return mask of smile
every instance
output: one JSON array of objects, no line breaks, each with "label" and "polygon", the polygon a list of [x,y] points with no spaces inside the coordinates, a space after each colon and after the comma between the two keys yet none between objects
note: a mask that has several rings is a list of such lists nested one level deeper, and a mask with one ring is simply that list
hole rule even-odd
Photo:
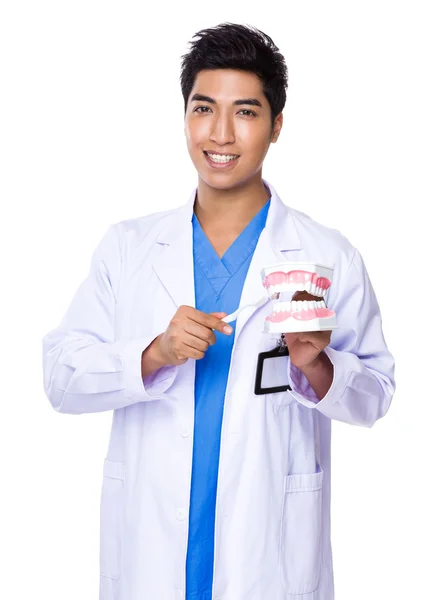
[{"label": "smile", "polygon": [[238,155],[228,155],[210,154],[204,151],[204,154],[207,162],[211,167],[216,168],[225,168],[232,165],[236,163],[239,157]]}]

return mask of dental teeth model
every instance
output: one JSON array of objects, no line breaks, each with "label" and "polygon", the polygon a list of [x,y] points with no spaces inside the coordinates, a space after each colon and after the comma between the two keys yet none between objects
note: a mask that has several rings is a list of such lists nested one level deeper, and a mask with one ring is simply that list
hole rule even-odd
[{"label": "dental teeth model", "polygon": [[[325,299],[330,286],[333,272],[333,268],[312,262],[289,261],[266,267],[261,271],[262,283],[273,303],[272,312],[265,320],[264,331],[270,333],[286,333],[331,330],[337,328],[335,312],[326,307]],[[286,292],[293,292],[293,297],[289,302],[282,299]]]}]

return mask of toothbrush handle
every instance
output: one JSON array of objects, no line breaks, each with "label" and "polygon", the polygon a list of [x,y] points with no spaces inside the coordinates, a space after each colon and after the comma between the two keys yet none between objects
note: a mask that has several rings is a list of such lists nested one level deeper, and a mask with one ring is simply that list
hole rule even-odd
[{"label": "toothbrush handle", "polygon": [[236,319],[239,313],[242,308],[246,308],[244,307],[241,308],[221,319],[221,320],[226,323],[230,323]]},{"label": "toothbrush handle", "polygon": [[254,307],[258,308],[264,305],[268,301],[268,297],[263,297],[256,303],[249,304],[242,306],[240,306],[237,310],[223,318],[222,319],[223,322],[229,323],[237,319],[238,316],[241,311],[245,309],[250,307]]}]

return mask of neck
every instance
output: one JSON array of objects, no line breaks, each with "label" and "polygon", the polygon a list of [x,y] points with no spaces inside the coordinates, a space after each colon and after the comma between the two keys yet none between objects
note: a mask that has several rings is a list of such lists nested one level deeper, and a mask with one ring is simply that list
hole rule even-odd
[{"label": "neck", "polygon": [[263,207],[270,197],[259,172],[256,177],[248,181],[243,185],[228,189],[216,189],[211,187],[199,177],[198,188],[194,206],[194,211],[204,231],[223,230],[241,231]]}]

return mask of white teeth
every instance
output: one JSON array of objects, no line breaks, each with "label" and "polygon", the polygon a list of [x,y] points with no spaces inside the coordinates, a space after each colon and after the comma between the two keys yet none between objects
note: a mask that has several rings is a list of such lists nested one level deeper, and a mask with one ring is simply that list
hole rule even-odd
[{"label": "white teeth", "polygon": [[[305,291],[310,292],[311,286],[311,281],[307,281],[305,284]],[[308,277],[306,274],[306,278]]]},{"label": "white teeth", "polygon": [[319,308],[326,308],[325,301],[309,301],[303,300],[305,301],[294,301],[278,302],[274,304],[273,313],[274,314],[282,312],[298,312],[302,311],[315,310]]},{"label": "white teeth", "polygon": [[207,153],[210,158],[215,162],[226,163],[224,162],[229,162],[234,159],[238,157],[234,155],[225,155],[227,156],[220,155],[216,155],[208,153]]}]

